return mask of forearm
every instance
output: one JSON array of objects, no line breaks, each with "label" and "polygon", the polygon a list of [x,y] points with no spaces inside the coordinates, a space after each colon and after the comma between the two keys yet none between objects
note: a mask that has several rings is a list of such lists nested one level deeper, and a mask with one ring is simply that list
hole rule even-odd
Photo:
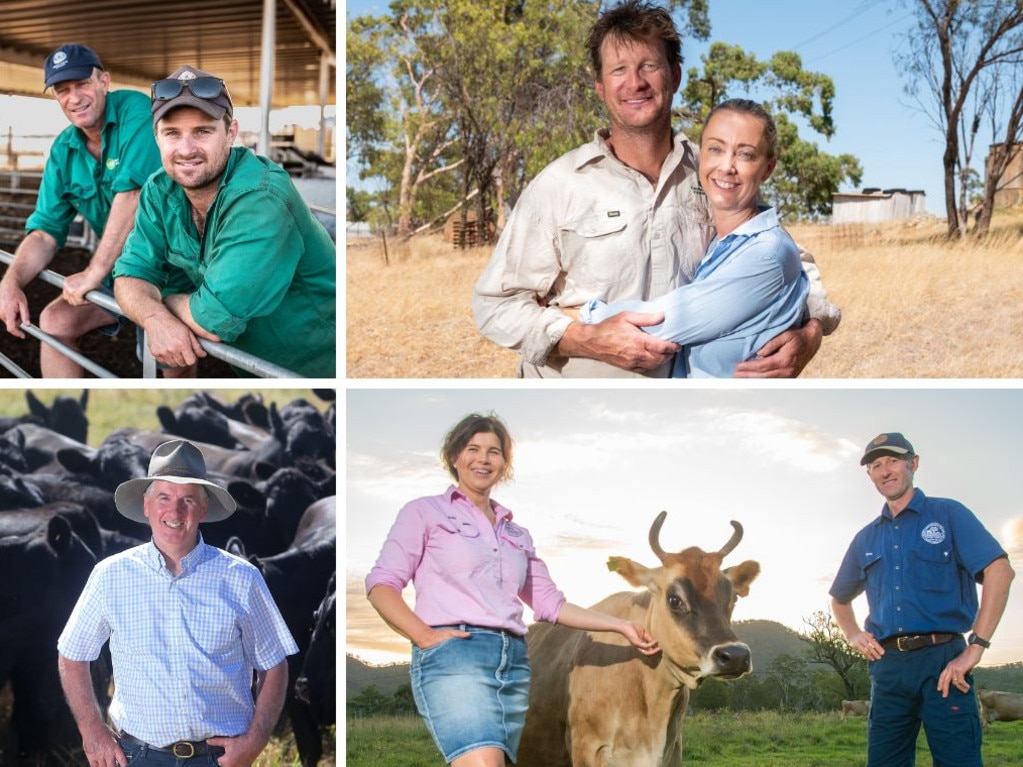
[{"label": "forearm", "polygon": [[1006,607],[1011,583],[1015,575],[1014,571],[1007,558],[1003,557],[994,561],[985,568],[980,607],[972,630],[983,639],[991,640]]},{"label": "forearm", "polygon": [[173,316],[164,304],[159,289],[151,283],[134,277],[119,277],[115,280],[114,287],[115,297],[123,313],[138,325],[144,327],[152,318],[167,315]]},{"label": "forearm", "polygon": [[255,739],[262,742],[260,748],[264,747],[268,743],[274,728],[280,716],[286,698],[288,678],[288,662],[284,660],[264,673],[263,678],[258,690],[253,718],[248,729],[249,734]]},{"label": "forearm", "polygon": [[848,641],[856,634],[862,631],[855,616],[855,614],[851,604],[842,603],[833,598],[831,602],[831,608],[832,614],[836,622]]},{"label": "forearm", "polygon": [[373,587],[368,595],[369,601],[381,617],[394,631],[407,638],[418,646],[422,646],[426,641],[432,629],[415,614],[394,587],[380,584]]},{"label": "forearm", "polygon": [[12,263],[7,267],[2,280],[16,287],[22,289],[49,265],[56,253],[57,247],[56,241],[48,234],[40,230],[33,230],[27,234],[16,249]]},{"label": "forearm", "polygon": [[114,264],[121,254],[126,240],[134,225],[140,190],[136,189],[130,191],[122,192],[115,195],[103,234],[90,260],[89,268],[100,279],[105,278],[111,271]]},{"label": "forearm", "polygon": [[89,662],[72,661],[61,655],[58,658],[58,668],[61,682],[65,697],[83,739],[88,739],[89,735],[105,728],[103,717],[93,688]]},{"label": "forearm", "polygon": [[575,629],[591,631],[612,631],[620,633],[627,622],[622,619],[579,606],[573,603],[567,602],[561,608],[557,620],[557,624]]},{"label": "forearm", "polygon": [[219,337],[212,333],[197,322],[193,317],[190,306],[191,294],[174,294],[163,299],[164,306],[179,320],[187,326],[196,335],[213,340],[219,340]]}]

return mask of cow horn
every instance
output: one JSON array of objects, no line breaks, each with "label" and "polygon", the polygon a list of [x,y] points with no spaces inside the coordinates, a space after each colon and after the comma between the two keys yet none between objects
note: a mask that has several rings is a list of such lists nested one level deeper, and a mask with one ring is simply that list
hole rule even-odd
[{"label": "cow horn", "polygon": [[730,522],[734,529],[733,534],[727,543],[722,548],[719,552],[720,556],[723,558],[735,548],[741,540],[743,536],[743,528],[741,524],[734,520]]},{"label": "cow horn", "polygon": [[649,543],[652,551],[663,564],[666,555],[659,543],[659,533],[668,512],[662,511],[655,519],[650,529],[649,536]]}]

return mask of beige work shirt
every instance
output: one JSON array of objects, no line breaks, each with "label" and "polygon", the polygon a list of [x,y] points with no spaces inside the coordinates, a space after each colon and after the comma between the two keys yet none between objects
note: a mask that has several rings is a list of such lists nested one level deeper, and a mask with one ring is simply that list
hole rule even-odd
[{"label": "beige work shirt", "polygon": [[[559,307],[578,307],[588,300],[651,299],[690,281],[714,233],[709,203],[700,186],[697,171],[698,148],[681,133],[675,134],[672,151],[663,163],[657,185],[652,185],[642,174],[619,161],[608,148],[605,130],[597,132],[594,141],[569,152],[546,167],[524,190],[501,235],[492,258],[475,285],[472,313],[483,336],[521,354],[519,377],[669,377],[671,363],[644,374],[633,373],[596,360],[558,356],[551,351],[572,321]],[[841,311],[828,303],[811,255],[800,251],[812,286],[808,305],[811,316],[822,320],[827,334],[837,326]]]}]

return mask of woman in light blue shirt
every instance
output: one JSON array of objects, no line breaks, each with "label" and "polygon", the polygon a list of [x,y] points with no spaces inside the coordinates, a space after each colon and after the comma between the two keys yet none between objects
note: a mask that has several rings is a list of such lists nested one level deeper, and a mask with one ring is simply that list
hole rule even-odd
[{"label": "woman in light blue shirt", "polygon": [[646,333],[684,345],[675,362],[672,377],[731,377],[739,363],[755,357],[758,350],[780,333],[805,321],[808,284],[796,245],[780,226],[776,209],[759,205],[759,188],[776,167],[776,127],[770,114],[757,102],[735,98],[719,104],[710,113],[700,142],[699,182],[711,203],[716,233],[691,282],[650,301],[628,300],[606,303],[595,298],[582,307],[579,320],[591,325],[625,311],[665,314],[663,323],[642,328]]}]

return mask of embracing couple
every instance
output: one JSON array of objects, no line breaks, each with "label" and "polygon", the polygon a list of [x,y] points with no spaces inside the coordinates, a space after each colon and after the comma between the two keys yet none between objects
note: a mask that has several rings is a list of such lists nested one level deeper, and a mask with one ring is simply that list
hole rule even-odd
[{"label": "embracing couple", "polygon": [[776,129],[771,115],[755,102],[735,99],[718,104],[707,119],[699,148],[671,127],[671,101],[681,82],[681,40],[672,18],[663,8],[635,0],[628,0],[604,12],[591,30],[587,45],[597,92],[609,114],[611,128],[598,131],[595,140],[560,157],[536,177],[522,194],[488,265],[475,286],[473,312],[482,335],[521,354],[520,377],[608,377],[638,375],[657,377],[795,377],[815,354],[823,336],[837,328],[841,310],[828,302],[813,257],[796,246],[779,224],[776,210],[759,205],[759,189],[776,165]]}]

